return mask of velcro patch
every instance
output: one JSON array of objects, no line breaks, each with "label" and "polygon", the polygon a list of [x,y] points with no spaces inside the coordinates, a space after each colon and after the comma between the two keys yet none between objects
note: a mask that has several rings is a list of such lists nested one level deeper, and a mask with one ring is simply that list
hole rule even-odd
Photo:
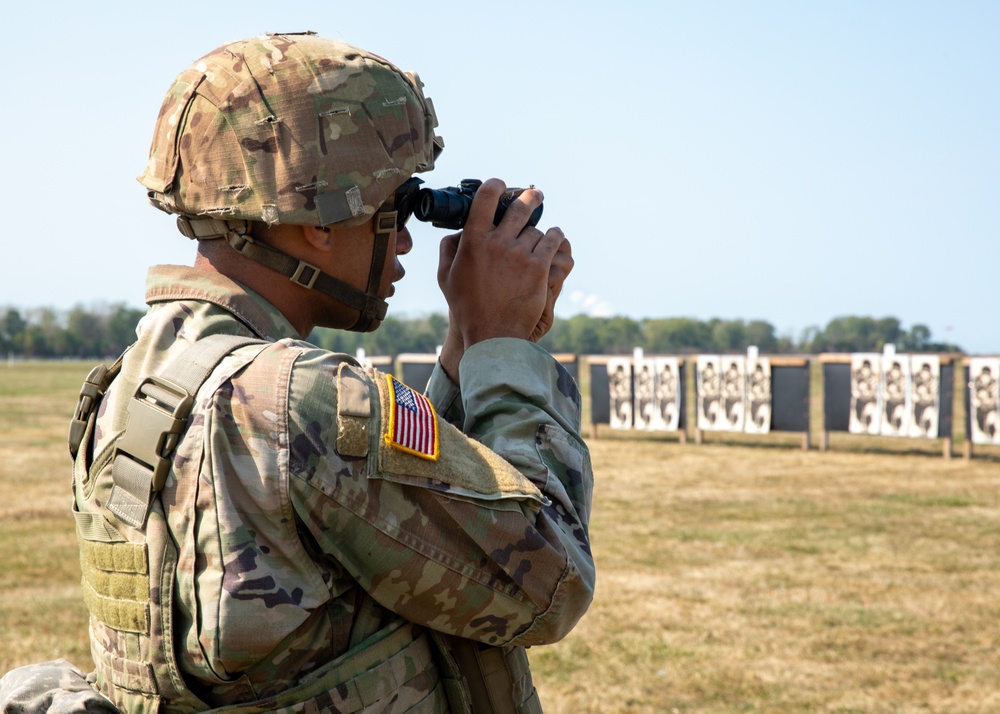
[{"label": "velcro patch", "polygon": [[345,363],[339,366],[337,379],[338,401],[338,429],[337,450],[342,456],[362,457],[367,456],[369,443],[369,425],[371,410],[369,380],[361,369]]},{"label": "velcro patch", "polygon": [[[546,498],[535,484],[501,456],[477,441],[468,437],[447,421],[437,421],[439,458],[433,462],[427,457],[415,456],[391,444],[392,439],[384,438],[378,452],[378,469],[369,476],[412,486],[437,489],[445,494],[473,499],[478,502],[489,501],[502,505],[508,498],[528,503],[527,508],[546,502]],[[384,374],[376,372],[379,393],[381,424],[388,425],[392,418],[391,411],[394,406],[392,381]],[[379,428],[379,436],[385,436],[386,427]],[[495,504],[494,508],[507,507]]]},{"label": "velcro patch", "polygon": [[433,406],[426,397],[416,392],[390,375],[385,375],[388,383],[389,411],[388,427],[384,439],[391,447],[427,460],[436,461],[439,456],[438,420]]}]

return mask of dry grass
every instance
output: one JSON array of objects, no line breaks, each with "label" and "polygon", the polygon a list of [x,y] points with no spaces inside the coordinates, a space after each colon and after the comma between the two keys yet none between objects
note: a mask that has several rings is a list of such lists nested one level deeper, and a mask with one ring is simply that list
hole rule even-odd
[{"label": "dry grass", "polygon": [[[950,460],[928,455],[801,451],[797,446],[681,445],[674,441],[605,435],[591,443],[598,480],[591,532],[599,571],[598,595],[589,614],[564,642],[530,651],[547,714],[713,712],[893,712],[980,713],[1000,711],[1000,465],[994,459]],[[61,655],[87,669],[90,665],[71,516],[69,474],[64,438],[75,392],[87,365],[0,366],[0,601],[0,670]]]},{"label": "dry grass", "polygon": [[700,446],[625,439],[601,439],[591,444],[598,478],[592,533],[599,570],[599,594],[589,615],[564,642],[532,653],[548,712],[1000,712],[1000,600],[1000,510],[997,505],[1000,470],[995,463],[908,456],[805,452],[794,449]]},{"label": "dry grass", "polygon": [[0,673],[23,663],[63,657],[85,667],[90,666],[85,610],[79,585],[80,575],[70,506],[72,501],[70,462],[66,445],[68,426],[75,404],[75,396],[90,366],[79,363],[16,363],[12,366],[0,365],[0,550],[3,554],[0,572]]}]

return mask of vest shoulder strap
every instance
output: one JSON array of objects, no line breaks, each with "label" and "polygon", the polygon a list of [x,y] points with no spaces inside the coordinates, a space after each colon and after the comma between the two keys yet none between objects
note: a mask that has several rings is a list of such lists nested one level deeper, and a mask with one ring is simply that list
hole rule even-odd
[{"label": "vest shoulder strap", "polygon": [[128,525],[141,530],[145,526],[154,494],[162,490],[170,465],[171,455],[185,428],[198,390],[223,359],[232,352],[244,346],[255,344],[262,350],[270,343],[257,338],[229,335],[213,335],[197,340],[166,367],[160,374],[146,376],[139,384],[127,407],[128,419],[125,430],[116,444],[112,468],[113,487],[106,506],[108,510]]}]

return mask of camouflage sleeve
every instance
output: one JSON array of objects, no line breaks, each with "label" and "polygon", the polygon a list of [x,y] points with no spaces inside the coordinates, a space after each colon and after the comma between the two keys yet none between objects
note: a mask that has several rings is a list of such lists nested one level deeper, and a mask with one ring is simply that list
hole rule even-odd
[{"label": "camouflage sleeve", "polygon": [[0,714],[119,714],[119,710],[89,684],[82,672],[64,658],[25,666],[12,670],[0,678]]},{"label": "camouflage sleeve", "polygon": [[[579,421],[579,397],[571,379],[544,351],[523,341],[493,341],[469,351],[462,365],[466,427],[504,459],[439,417],[440,453],[435,461],[392,449],[385,434],[388,416],[384,374],[366,374],[353,366],[332,364],[329,354],[319,350],[302,353],[291,373],[288,410],[289,484],[292,508],[325,557],[331,593],[344,592],[343,573],[381,604],[412,622],[491,645],[547,643],[562,638],[587,610],[593,595],[594,573],[587,532],[592,483],[589,456],[573,425]],[[497,361],[510,363],[496,387],[486,386]],[[444,384],[443,391],[457,396],[457,386]]]},{"label": "camouflage sleeve", "polygon": [[594,565],[589,543],[588,526],[592,503],[593,477],[589,451],[580,433],[581,417],[581,397],[576,382],[554,358],[536,344],[514,339],[494,339],[475,345],[467,351],[460,365],[462,397],[466,416],[462,432],[491,449],[536,483],[548,500],[542,510],[573,566],[592,590],[595,578]]},{"label": "camouflage sleeve", "polygon": [[433,370],[425,394],[434,406],[438,414],[449,423],[455,425],[461,430],[465,420],[465,410],[462,402],[460,389],[444,370],[438,360]]}]

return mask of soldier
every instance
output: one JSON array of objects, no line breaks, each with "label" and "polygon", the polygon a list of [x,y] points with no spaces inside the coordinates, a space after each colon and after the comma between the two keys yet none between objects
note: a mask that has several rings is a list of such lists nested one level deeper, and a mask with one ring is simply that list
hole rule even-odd
[{"label": "soldier", "polygon": [[[558,227],[543,231],[525,224],[543,195],[526,189],[492,225],[503,182],[486,180],[474,198],[464,230],[441,241],[438,281],[450,308],[450,330],[424,395],[388,376],[302,341],[316,325],[364,331],[378,328],[412,242],[406,226],[417,183],[411,174],[431,170],[441,147],[435,114],[418,78],[361,49],[305,33],[261,36],[219,47],[179,76],[164,99],[142,183],[153,206],[177,215],[181,232],[199,242],[194,267],[152,267],[137,341],[111,370],[95,369],[85,384],[71,434],[76,517],[96,672],[88,679],[122,712],[354,712],[540,712],[523,648],[561,639],[587,610],[594,590],[594,567],[587,536],[593,479],[588,452],[580,436],[580,394],[568,373],[535,343],[552,325],[554,302],[573,263],[569,244]],[[31,677],[16,669],[0,687],[9,711],[28,711]],[[109,704],[95,696],[78,708],[98,711]]]}]

